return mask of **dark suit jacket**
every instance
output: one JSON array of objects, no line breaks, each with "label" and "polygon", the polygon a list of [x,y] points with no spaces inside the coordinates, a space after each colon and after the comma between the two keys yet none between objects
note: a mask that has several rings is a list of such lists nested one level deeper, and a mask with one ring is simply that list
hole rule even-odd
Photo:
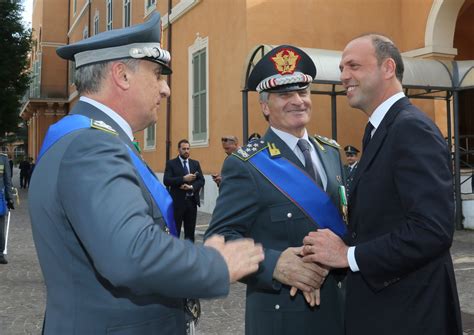
[{"label": "dark suit jacket", "polygon": [[[169,187],[170,193],[173,199],[173,204],[176,208],[183,207],[186,194],[186,191],[178,188],[185,183],[183,179],[185,173],[179,157],[174,158],[176,159],[169,160],[166,164],[164,175],[164,184]],[[196,179],[189,184],[193,186],[193,199],[197,206],[200,206],[200,198],[199,193],[205,182],[198,160],[188,159],[188,162],[190,173],[198,172]]]},{"label": "dark suit jacket", "polygon": [[[298,247],[302,245],[303,238],[317,227],[303,212],[300,208],[291,201],[247,161],[242,160],[234,153],[225,160],[222,171],[222,182],[210,225],[206,233],[206,238],[214,234],[222,234],[228,239],[236,239],[249,236],[263,245],[265,252],[265,259],[260,265],[258,272],[246,278],[247,289],[246,310],[246,335],[261,335],[324,334],[339,335],[343,333],[343,320],[342,316],[343,304],[343,290],[338,287],[339,280],[332,274],[327,277],[321,292],[321,307],[310,308],[300,291],[295,298],[290,298],[289,287],[273,280],[273,273],[278,259],[283,250],[289,247]],[[335,206],[339,207],[338,187],[342,182],[342,167],[338,148],[319,142],[323,149],[311,139],[321,160],[328,178],[327,191]],[[273,132],[269,130],[262,139],[261,145],[271,142],[280,150],[281,155],[303,170],[303,165],[290,148]],[[248,145],[251,153],[253,148],[253,142]]]},{"label": "dark suit jacket", "polygon": [[452,242],[454,226],[454,212],[451,162],[447,146],[438,128],[424,113],[410,103],[406,97],[395,103],[387,113],[362,156],[354,176],[349,211],[349,232],[345,242],[356,246],[355,255],[360,271],[348,275],[346,304],[346,333],[350,335],[369,334],[399,335],[440,334],[461,334],[460,311],[452,261],[449,250]]},{"label": "dark suit jacket", "polygon": [[72,111],[106,123],[118,131],[118,136],[92,128],[74,131],[60,139],[45,153],[35,168],[29,191],[29,206],[35,243],[47,290],[45,334],[101,334],[146,335],[152,334],[185,335],[184,297],[214,297],[228,293],[228,272],[223,258],[213,249],[194,245],[166,234],[162,229],[164,222],[163,217],[134,167],[126,146],[137,152],[135,147],[121,128],[103,112],[87,103],[79,101]]}]

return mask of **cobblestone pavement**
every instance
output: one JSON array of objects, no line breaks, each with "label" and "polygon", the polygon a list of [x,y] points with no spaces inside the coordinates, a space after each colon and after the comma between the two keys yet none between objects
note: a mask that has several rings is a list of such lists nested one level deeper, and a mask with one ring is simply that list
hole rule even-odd
[{"label": "cobblestone pavement", "polygon": [[[20,190],[21,203],[12,213],[7,257],[10,264],[0,266],[0,335],[40,334],[45,302],[45,290],[31,234],[30,220],[27,211],[27,190]],[[203,313],[196,331],[196,335],[244,335],[245,285],[237,283],[231,286],[230,295],[224,299],[205,300],[201,301]],[[465,334],[474,335],[474,231],[461,231],[456,233],[451,251],[455,265],[455,271],[463,316],[463,323]],[[207,214],[199,213],[197,225],[197,241],[202,241],[202,236],[211,216]],[[18,176],[18,169],[14,175],[14,185],[19,187]]]}]

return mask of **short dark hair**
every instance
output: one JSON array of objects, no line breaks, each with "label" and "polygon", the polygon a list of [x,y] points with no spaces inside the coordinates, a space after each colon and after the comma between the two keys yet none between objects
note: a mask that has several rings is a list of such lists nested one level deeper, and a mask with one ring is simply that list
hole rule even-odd
[{"label": "short dark hair", "polygon": [[399,50],[393,42],[387,37],[383,35],[379,34],[368,34],[372,41],[375,50],[375,54],[379,65],[381,65],[384,60],[389,58],[393,59],[396,65],[396,76],[401,84],[403,79],[404,67],[403,60],[401,54]]},{"label": "short dark hair", "polygon": [[190,144],[188,143],[190,142],[186,139],[183,139],[179,141],[178,144],[178,150],[180,148],[182,143]]}]

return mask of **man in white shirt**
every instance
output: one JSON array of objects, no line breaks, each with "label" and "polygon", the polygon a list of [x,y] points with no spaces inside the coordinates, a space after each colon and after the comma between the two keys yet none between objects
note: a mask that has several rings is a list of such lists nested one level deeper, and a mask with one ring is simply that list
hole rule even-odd
[{"label": "man in white shirt", "polygon": [[451,161],[447,146],[440,131],[432,121],[406,98],[402,91],[403,62],[399,50],[386,36],[368,34],[353,40],[345,47],[340,64],[342,83],[347,91],[348,102],[352,107],[362,110],[369,118],[363,140],[363,153],[352,181],[349,205],[349,221],[348,232],[343,240],[327,229],[310,233],[304,240],[304,259],[337,268],[350,268],[347,281],[346,314],[346,335],[381,334],[387,335],[450,334],[461,334],[460,310],[452,262],[449,250],[452,242],[454,226],[454,212]]}]

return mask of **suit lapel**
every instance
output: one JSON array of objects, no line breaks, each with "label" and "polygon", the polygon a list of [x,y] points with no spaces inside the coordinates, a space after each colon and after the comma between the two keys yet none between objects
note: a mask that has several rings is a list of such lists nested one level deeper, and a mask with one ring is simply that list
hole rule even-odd
[{"label": "suit lapel", "polygon": [[361,176],[370,165],[373,160],[377,155],[386,137],[390,127],[393,122],[400,111],[410,104],[408,98],[402,98],[392,105],[374,134],[367,148],[363,153],[359,162],[358,161],[357,169],[352,173],[353,177],[353,181],[351,183],[351,194],[354,194]]}]

